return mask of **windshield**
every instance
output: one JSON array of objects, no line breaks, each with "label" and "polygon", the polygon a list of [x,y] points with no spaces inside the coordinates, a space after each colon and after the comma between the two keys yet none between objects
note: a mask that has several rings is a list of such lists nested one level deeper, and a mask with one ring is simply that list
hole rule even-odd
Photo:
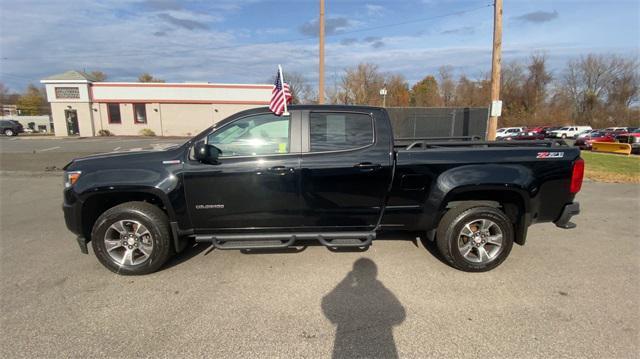
[{"label": "windshield", "polygon": [[560,131],[564,131],[569,130],[569,127],[564,127],[559,129]]}]

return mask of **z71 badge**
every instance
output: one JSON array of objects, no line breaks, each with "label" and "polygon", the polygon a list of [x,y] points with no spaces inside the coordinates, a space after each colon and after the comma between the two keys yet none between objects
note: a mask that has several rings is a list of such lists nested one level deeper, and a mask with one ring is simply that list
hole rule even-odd
[{"label": "z71 badge", "polygon": [[564,152],[538,152],[537,154],[537,158],[539,159],[550,158],[563,158],[564,156]]}]

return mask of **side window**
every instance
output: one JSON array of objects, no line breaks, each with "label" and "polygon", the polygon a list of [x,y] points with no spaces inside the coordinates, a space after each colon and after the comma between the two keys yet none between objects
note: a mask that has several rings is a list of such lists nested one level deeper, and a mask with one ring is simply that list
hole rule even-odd
[{"label": "side window", "polygon": [[349,113],[333,113],[311,112],[309,116],[310,146],[310,152],[317,152],[341,150],[351,149],[365,146],[374,143],[373,121],[371,116],[365,114]]},{"label": "side window", "polygon": [[269,113],[251,116],[239,119],[211,134],[207,138],[207,143],[214,145],[222,151],[221,157],[266,155],[289,153],[290,144],[290,137],[289,130],[290,116],[284,116],[279,117]]}]

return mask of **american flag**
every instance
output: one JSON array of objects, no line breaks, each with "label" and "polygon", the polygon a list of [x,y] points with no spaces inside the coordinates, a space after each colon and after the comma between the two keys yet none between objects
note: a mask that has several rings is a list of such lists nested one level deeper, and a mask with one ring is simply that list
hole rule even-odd
[{"label": "american flag", "polygon": [[282,75],[280,70],[278,70],[274,86],[270,103],[269,108],[272,112],[278,116],[282,115],[285,110],[285,100],[289,104],[291,103],[292,99],[290,88],[288,84],[283,82]]}]

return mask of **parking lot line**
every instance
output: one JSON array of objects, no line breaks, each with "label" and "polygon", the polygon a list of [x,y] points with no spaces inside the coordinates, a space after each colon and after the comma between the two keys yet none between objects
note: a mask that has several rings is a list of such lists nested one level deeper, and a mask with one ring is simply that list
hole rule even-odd
[{"label": "parking lot line", "polygon": [[56,146],[54,147],[47,148],[37,151],[40,152],[44,152],[53,150],[61,148],[59,147],[61,146]]}]

